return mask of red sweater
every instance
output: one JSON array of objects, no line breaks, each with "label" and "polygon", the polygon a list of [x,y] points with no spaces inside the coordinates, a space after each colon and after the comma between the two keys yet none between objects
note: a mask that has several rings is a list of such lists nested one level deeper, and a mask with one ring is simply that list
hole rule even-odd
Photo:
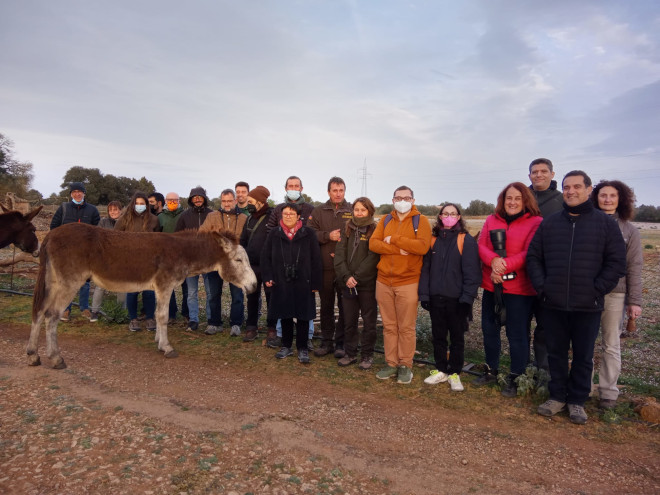
[{"label": "red sweater", "polygon": [[492,272],[491,263],[494,258],[498,257],[494,250],[490,237],[490,230],[506,229],[506,255],[505,259],[507,266],[507,273],[516,272],[517,276],[514,280],[503,281],[504,293],[520,295],[537,295],[527,274],[526,267],[526,256],[529,245],[536,231],[542,220],[541,216],[532,216],[528,213],[525,214],[508,225],[505,220],[496,214],[488,216],[479,237],[478,243],[480,256],[482,263],[482,282],[481,287],[492,292],[495,288],[490,276]]}]

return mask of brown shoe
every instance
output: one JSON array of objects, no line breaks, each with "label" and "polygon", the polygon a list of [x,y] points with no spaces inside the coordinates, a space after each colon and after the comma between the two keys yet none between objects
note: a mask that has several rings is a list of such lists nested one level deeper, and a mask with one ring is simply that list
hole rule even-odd
[{"label": "brown shoe", "polygon": [[82,316],[89,320],[90,318],[91,320],[91,311],[88,309],[86,309],[81,312],[81,316]]},{"label": "brown shoe", "polygon": [[257,337],[258,336],[258,332],[256,328],[249,328],[248,330],[247,328],[243,338],[243,342],[250,342],[254,341]]},{"label": "brown shoe", "polygon": [[153,319],[147,319],[146,322],[146,329],[149,331],[156,331],[157,327],[156,321]]},{"label": "brown shoe", "polygon": [[332,352],[330,348],[325,346],[326,345],[321,345],[321,346],[314,350],[314,352],[313,352],[315,356],[320,357],[324,356]]},{"label": "brown shoe", "polygon": [[279,339],[277,338],[277,334],[276,329],[272,328],[268,328],[267,333],[267,337],[266,341],[267,347],[272,348],[278,348],[280,347],[279,343]]},{"label": "brown shoe", "polygon": [[60,318],[60,321],[67,322],[70,320],[70,310],[65,310],[62,314]]},{"label": "brown shoe", "polygon": [[373,358],[370,356],[363,356],[358,366],[360,369],[367,370],[371,368],[373,364]]},{"label": "brown shoe", "polygon": [[342,367],[348,366],[357,363],[357,358],[358,357],[345,355],[345,356],[339,359],[338,358],[337,364]]}]

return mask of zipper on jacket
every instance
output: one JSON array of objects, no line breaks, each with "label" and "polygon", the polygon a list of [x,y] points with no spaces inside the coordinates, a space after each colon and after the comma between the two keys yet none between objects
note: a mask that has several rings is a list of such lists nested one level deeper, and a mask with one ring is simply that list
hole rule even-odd
[{"label": "zipper on jacket", "polygon": [[574,239],[575,229],[576,222],[572,221],[572,227],[571,238],[568,263],[567,286],[567,290],[566,291],[567,295],[566,302],[566,310],[570,310],[570,280],[571,272],[572,256]]}]

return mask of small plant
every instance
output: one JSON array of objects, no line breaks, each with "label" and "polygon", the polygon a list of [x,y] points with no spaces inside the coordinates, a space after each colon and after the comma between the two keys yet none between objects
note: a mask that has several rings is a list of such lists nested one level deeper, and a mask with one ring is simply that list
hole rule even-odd
[{"label": "small plant", "polygon": [[117,323],[128,323],[129,319],[128,312],[121,303],[117,302],[117,300],[113,298],[108,298],[103,304],[103,312],[107,320]]}]

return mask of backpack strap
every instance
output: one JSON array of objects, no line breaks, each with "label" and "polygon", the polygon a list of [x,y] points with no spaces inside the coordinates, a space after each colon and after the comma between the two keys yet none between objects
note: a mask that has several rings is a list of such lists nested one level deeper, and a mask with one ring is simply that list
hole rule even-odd
[{"label": "backpack strap", "polygon": [[[416,237],[419,226],[420,218],[420,214],[417,214],[412,217],[414,232]],[[384,220],[384,227],[385,229],[387,225],[392,219],[392,215],[388,213]]]}]

